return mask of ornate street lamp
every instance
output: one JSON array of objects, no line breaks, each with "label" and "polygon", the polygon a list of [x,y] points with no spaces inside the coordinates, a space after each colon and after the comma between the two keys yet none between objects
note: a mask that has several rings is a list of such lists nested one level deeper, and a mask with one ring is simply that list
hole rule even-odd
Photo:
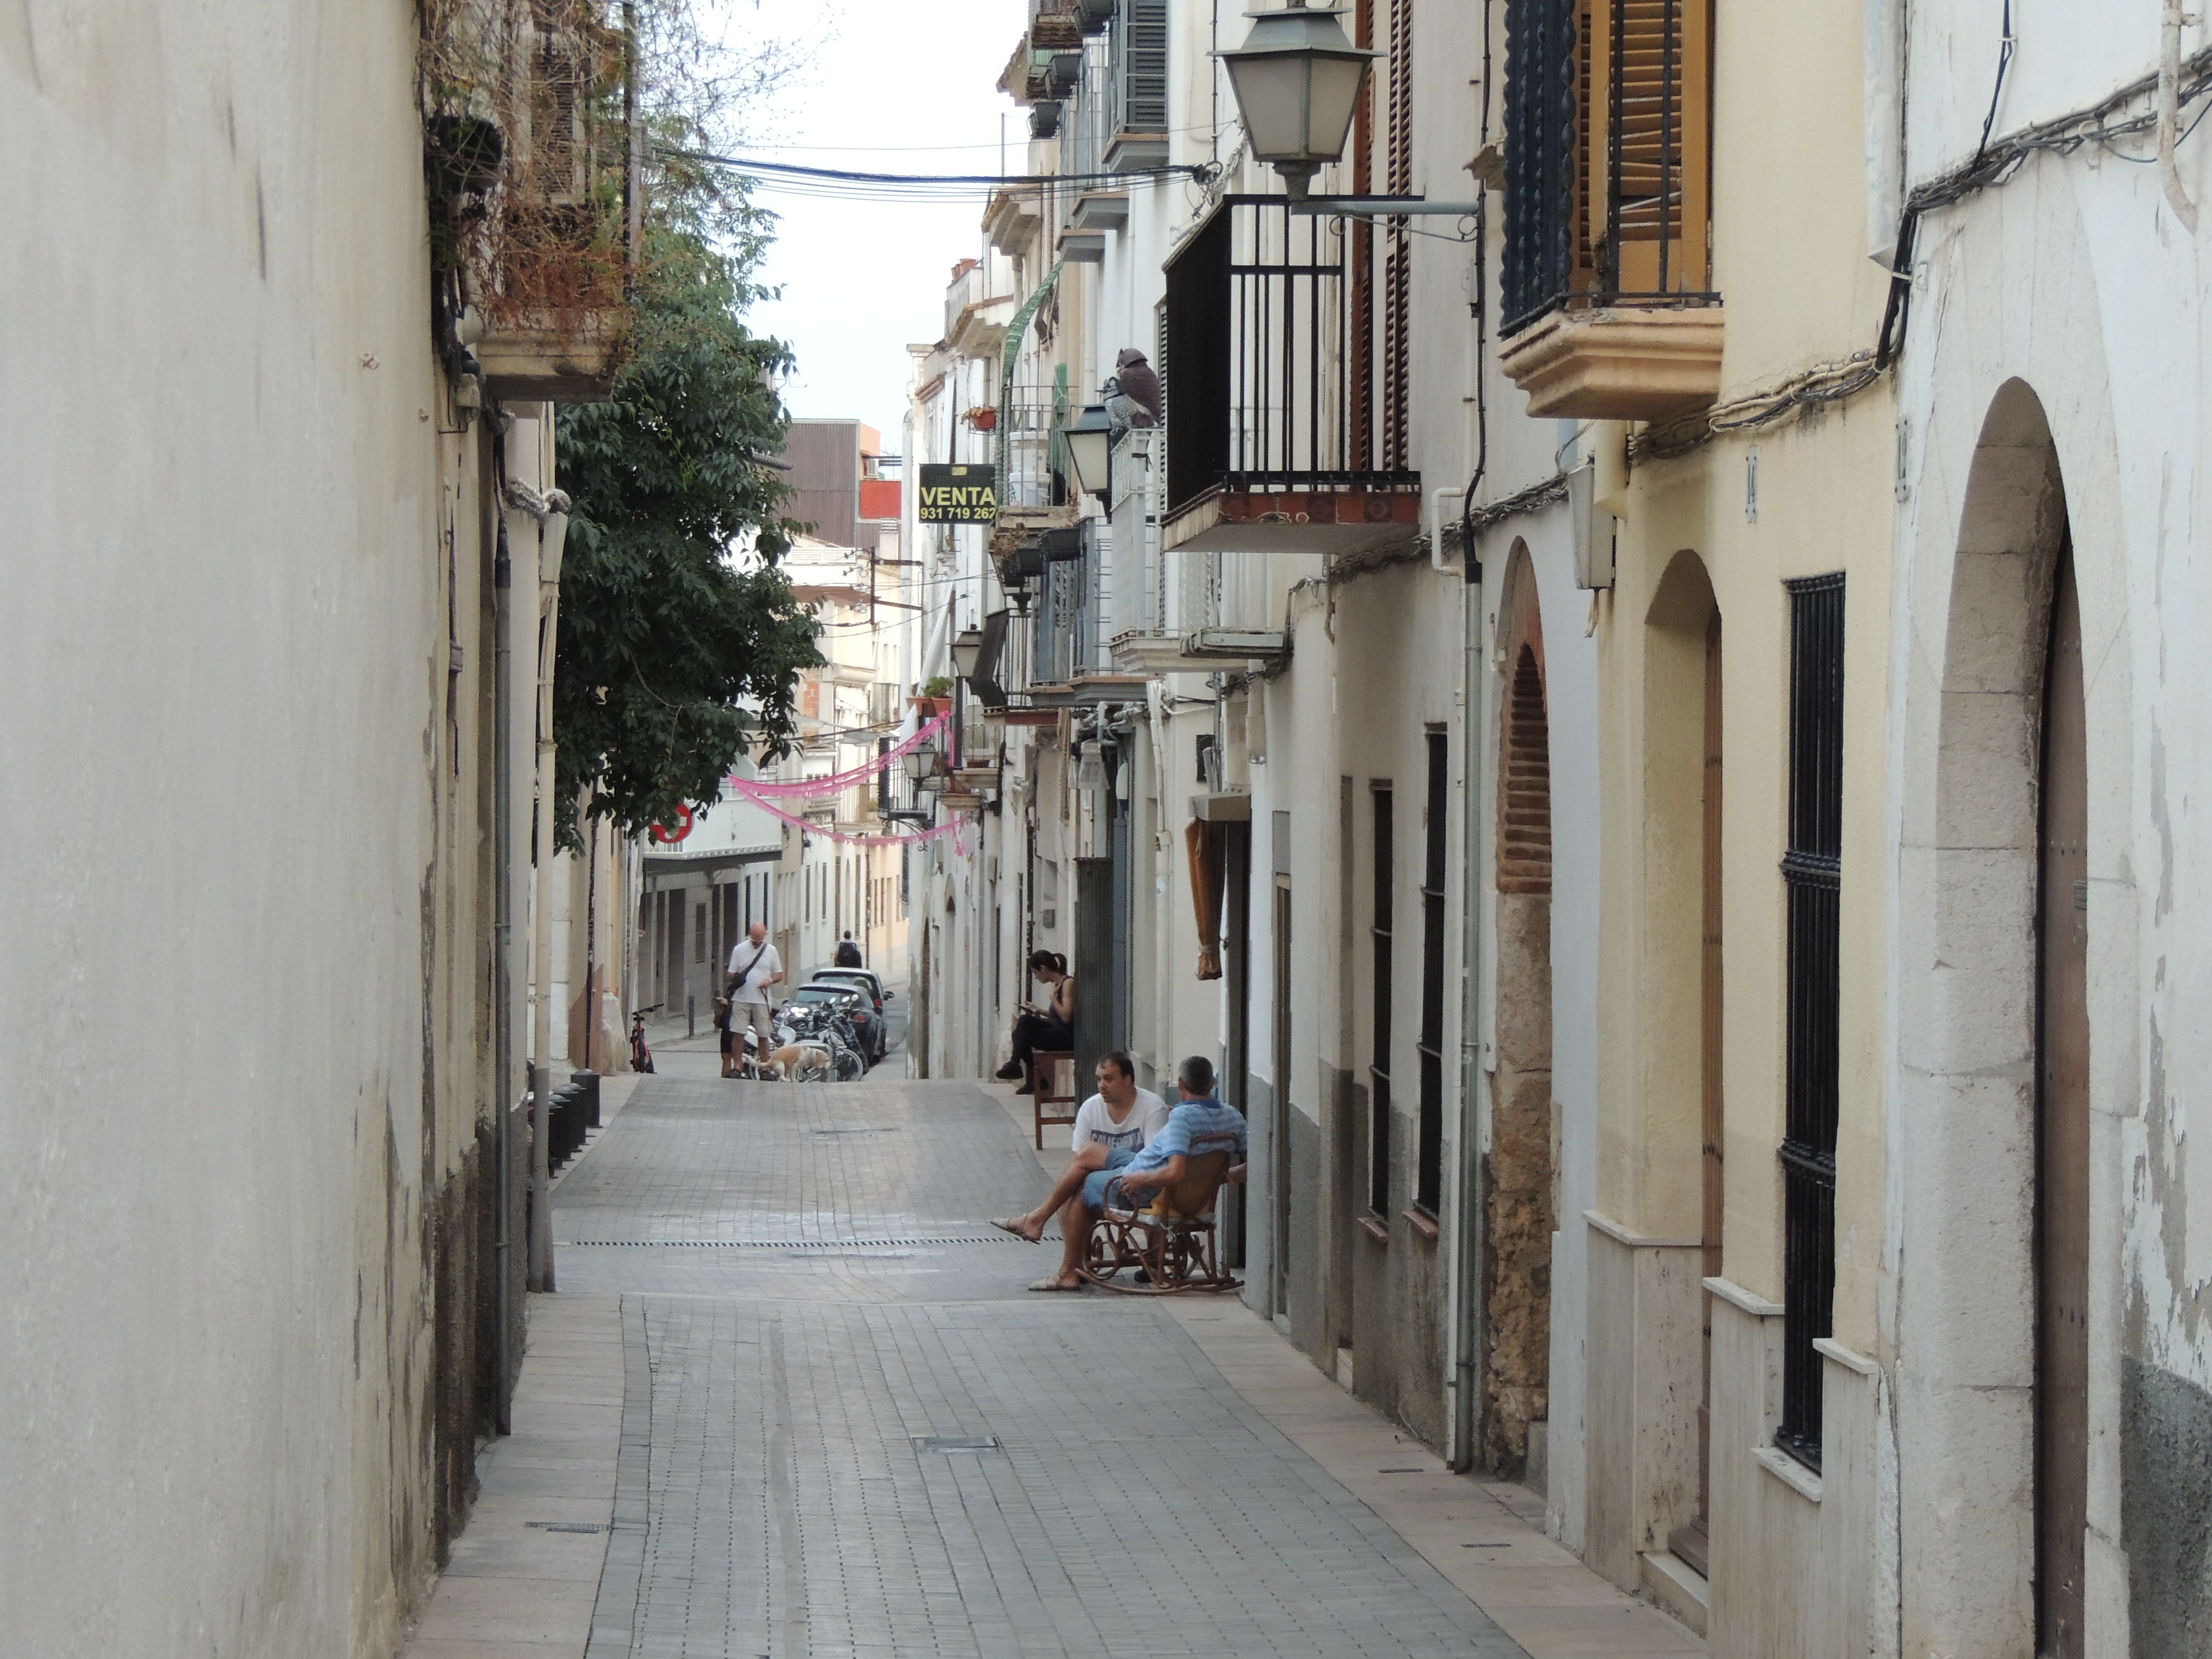
[{"label": "ornate street lamp", "polygon": [[1076,419],[1060,430],[1078,489],[1095,495],[1110,507],[1110,459],[1113,433],[1104,405],[1094,404],[1085,407]]},{"label": "ornate street lamp", "polygon": [[1307,198],[1312,175],[1323,165],[1340,159],[1371,62],[1380,52],[1354,46],[1338,21],[1340,7],[1310,7],[1304,0],[1290,0],[1284,9],[1248,14],[1255,22],[1242,47],[1221,53],[1255,157],[1275,167],[1293,200]]}]

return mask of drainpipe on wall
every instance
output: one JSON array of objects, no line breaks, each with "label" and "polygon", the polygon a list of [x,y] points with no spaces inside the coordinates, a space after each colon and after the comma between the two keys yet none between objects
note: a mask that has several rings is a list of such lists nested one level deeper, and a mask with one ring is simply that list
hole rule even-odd
[{"label": "drainpipe on wall", "polygon": [[1482,1083],[1479,968],[1482,918],[1483,737],[1486,727],[1486,684],[1481,635],[1483,594],[1480,562],[1471,540],[1462,547],[1463,854],[1462,978],[1461,1002],[1462,1091],[1457,1200],[1453,1242],[1455,1257],[1451,1322],[1448,1462],[1455,1470],[1465,1471],[1476,1464],[1477,1402],[1486,1324],[1481,1285],[1485,1270],[1482,1221],[1486,1199],[1483,1186],[1478,1103]]},{"label": "drainpipe on wall", "polygon": [[517,418],[506,434],[507,487],[503,513],[511,537],[526,533],[538,555],[532,561],[539,578],[535,811],[532,828],[536,889],[532,911],[533,1053],[536,1063],[532,1096],[532,1166],[527,1279],[531,1290],[548,1293],[555,1289],[550,1232],[548,1114],[552,1087],[551,1040],[551,904],[554,761],[552,677],[558,617],[558,563],[543,532],[548,514],[567,510],[565,497],[541,495],[538,487],[545,474],[542,421]]},{"label": "drainpipe on wall", "polygon": [[509,635],[511,557],[505,513],[497,518],[493,597],[495,648],[494,774],[495,1112],[495,1193],[496,1209],[495,1246],[495,1353],[497,1379],[493,1402],[495,1431],[511,1434],[511,1394],[514,1380],[511,1324],[513,1311],[510,1222],[513,1206],[511,1127],[514,1103],[514,1024],[512,1004],[513,781],[511,773],[512,659]]}]

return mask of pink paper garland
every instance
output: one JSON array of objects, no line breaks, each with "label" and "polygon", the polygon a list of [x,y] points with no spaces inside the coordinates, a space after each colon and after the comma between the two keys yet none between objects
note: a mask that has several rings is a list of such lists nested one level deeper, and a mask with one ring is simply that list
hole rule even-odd
[{"label": "pink paper garland", "polygon": [[956,851],[964,854],[964,820],[957,818],[915,835],[891,835],[854,834],[826,828],[788,812],[771,802],[759,799],[751,793],[757,786],[734,778],[728,781],[737,790],[769,814],[811,835],[821,836],[841,844],[866,846],[906,846],[924,844],[949,835],[954,837]]},{"label": "pink paper garland", "polygon": [[725,781],[757,801],[763,797],[815,799],[838,793],[855,784],[864,781],[921,744],[950,722],[950,711],[933,718],[912,736],[872,761],[842,773],[826,777],[793,781],[743,780],[732,774]]}]

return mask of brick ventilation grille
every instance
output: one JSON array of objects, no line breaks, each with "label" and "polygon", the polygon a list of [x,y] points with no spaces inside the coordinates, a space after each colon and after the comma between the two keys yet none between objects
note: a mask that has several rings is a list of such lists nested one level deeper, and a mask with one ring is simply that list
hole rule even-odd
[{"label": "brick ventilation grille", "polygon": [[1498,886],[1500,892],[1549,897],[1552,889],[1551,836],[1548,766],[1548,730],[1542,679],[1532,649],[1525,644],[1519,651],[1508,705],[1503,817],[1499,845]]}]

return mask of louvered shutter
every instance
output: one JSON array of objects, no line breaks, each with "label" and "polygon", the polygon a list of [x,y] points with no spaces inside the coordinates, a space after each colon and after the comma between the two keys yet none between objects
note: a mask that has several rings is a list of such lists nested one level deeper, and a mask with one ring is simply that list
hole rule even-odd
[{"label": "louvered shutter", "polygon": [[1585,118],[1591,140],[1582,159],[1586,176],[1596,187],[1583,190],[1583,241],[1591,251],[1602,283],[1626,295],[1704,290],[1710,286],[1705,242],[1710,209],[1711,0],[1593,0],[1594,16],[1587,48],[1589,87],[1604,90]]},{"label": "louvered shutter", "polygon": [[[1402,220],[1389,227],[1384,268],[1384,355],[1382,404],[1382,465],[1384,470],[1403,470],[1407,465],[1411,241]],[[1389,85],[1385,155],[1388,193],[1400,195],[1412,192],[1413,0],[1390,0]]]},{"label": "louvered shutter", "polygon": [[1168,0],[1121,0],[1115,24],[1115,45],[1119,64],[1117,92],[1120,101],[1118,129],[1122,131],[1164,134],[1169,131],[1168,90],[1169,28]]}]

